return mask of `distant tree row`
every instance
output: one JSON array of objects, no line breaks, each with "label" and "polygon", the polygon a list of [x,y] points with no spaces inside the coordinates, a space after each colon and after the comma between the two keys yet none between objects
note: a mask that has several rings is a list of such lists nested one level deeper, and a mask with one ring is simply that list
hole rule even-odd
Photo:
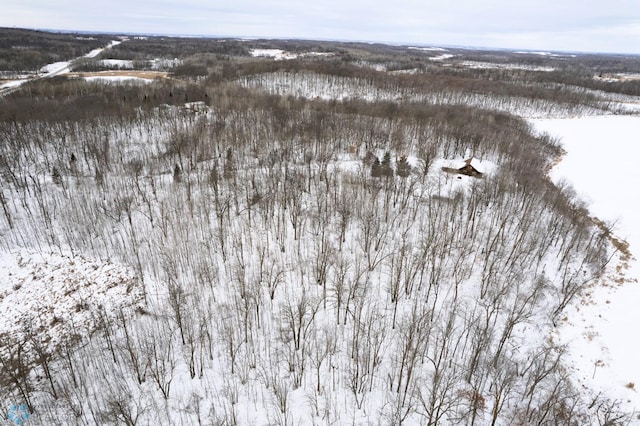
[{"label": "distant tree row", "polygon": [[87,53],[94,49],[105,46],[112,38],[111,36],[99,35],[85,35],[74,33],[56,33],[8,28],[0,28],[0,71],[36,71],[46,64],[74,59]]}]

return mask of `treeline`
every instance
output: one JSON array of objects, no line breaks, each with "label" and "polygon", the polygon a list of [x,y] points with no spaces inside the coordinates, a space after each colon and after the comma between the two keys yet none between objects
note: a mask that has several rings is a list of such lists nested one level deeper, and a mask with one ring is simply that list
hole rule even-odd
[{"label": "treeline", "polygon": [[[528,144],[515,143],[527,135],[528,130],[524,123],[513,125],[517,120],[503,113],[456,105],[447,106],[416,102],[369,102],[364,100],[352,99],[336,102],[301,98],[285,98],[239,87],[234,84],[203,85],[194,83],[177,85],[168,81],[144,85],[122,85],[114,86],[60,78],[33,83],[6,97],[0,104],[0,120],[7,123],[40,120],[51,122],[60,121],[73,121],[112,117],[126,119],[137,116],[140,111],[147,111],[165,105],[179,106],[189,102],[202,102],[216,110],[263,110],[283,125],[290,120],[292,112],[304,110],[315,111],[311,118],[297,122],[298,129],[311,129],[315,132],[327,132],[314,117],[327,115],[338,116],[365,116],[391,120],[413,120],[435,126],[445,135],[455,141],[457,155],[463,155],[463,147],[518,158],[509,151],[514,146],[522,149],[537,145],[534,138]],[[505,127],[518,134],[506,139],[503,134]],[[541,164],[528,169],[545,171]],[[551,156],[558,155],[557,151],[547,153]]]},{"label": "treeline", "polygon": [[131,60],[148,60],[156,58],[177,58],[181,59],[196,54],[206,53],[214,55],[233,56],[250,56],[246,45],[243,41],[234,39],[227,39],[203,38],[147,36],[149,37],[133,37],[126,42],[112,48],[108,53],[109,57],[114,59]]},{"label": "treeline", "polygon": [[151,69],[149,61],[143,60],[131,61],[131,66],[126,66],[115,64],[104,63],[94,58],[84,58],[73,62],[72,67],[74,72],[94,72],[112,70],[132,69],[141,70]]},{"label": "treeline", "polygon": [[[486,142],[494,145],[489,152],[507,152],[506,148],[500,148],[499,142],[504,139],[493,135],[506,114],[459,105],[451,105],[414,101],[399,102],[392,100],[374,102],[355,98],[348,98],[341,101],[299,98],[287,98],[239,87],[234,83],[204,81],[190,82],[161,81],[145,85],[135,84],[107,85],[63,78],[57,78],[31,83],[0,100],[0,121],[7,123],[25,123],[38,120],[50,122],[81,121],[112,117],[118,120],[127,120],[140,114],[153,114],[153,109],[168,105],[181,106],[187,103],[200,102],[216,110],[239,109],[244,111],[252,109],[263,109],[284,123],[292,111],[310,109],[319,114],[380,117],[393,120],[403,118],[433,125],[461,146],[470,143],[473,149]],[[465,80],[447,78],[439,81],[445,87],[465,92],[464,85]],[[427,81],[426,76],[402,80],[403,87],[409,87],[411,81]],[[381,76],[385,80],[388,76],[369,71],[363,75]],[[404,78],[393,76],[389,80],[393,85]],[[388,91],[399,91],[398,86],[386,86]],[[428,83],[429,88],[424,90],[436,90],[435,83]],[[579,98],[568,97],[571,101],[581,105]],[[316,127],[312,122],[302,127]],[[367,78],[372,84],[383,86],[382,82],[375,83]],[[519,135],[508,143],[523,137]],[[320,62],[319,69],[326,65]],[[506,99],[510,98],[508,94],[503,94]],[[545,170],[543,166],[535,169]],[[276,62],[264,62],[271,65]],[[460,148],[459,155],[464,155]]]},{"label": "treeline", "polygon": [[187,102],[204,101],[208,99],[207,89],[201,85],[187,84],[174,84],[167,82],[159,82],[146,85],[134,84],[105,85],[99,82],[88,82],[81,79],[69,79],[64,76],[25,84],[20,90],[0,99],[0,121],[11,121],[22,122],[34,120],[58,121],[91,119],[97,117],[132,117],[138,108],[146,109],[166,105],[181,105]]},{"label": "treeline", "polygon": [[427,64],[428,69],[432,72],[439,74],[489,81],[500,81],[517,85],[538,87],[546,85],[552,85],[566,91],[584,88],[628,95],[636,96],[640,95],[640,83],[636,80],[628,81],[606,82],[596,78],[603,74],[622,74],[626,73],[637,74],[640,69],[640,56],[634,55],[600,54],[583,54],[551,56],[519,53],[497,52],[460,51],[452,50],[455,56],[451,63],[470,61],[475,61],[489,64],[508,65],[518,65],[524,67],[549,67],[551,71],[482,67],[470,68],[465,66],[451,67],[443,67]]}]

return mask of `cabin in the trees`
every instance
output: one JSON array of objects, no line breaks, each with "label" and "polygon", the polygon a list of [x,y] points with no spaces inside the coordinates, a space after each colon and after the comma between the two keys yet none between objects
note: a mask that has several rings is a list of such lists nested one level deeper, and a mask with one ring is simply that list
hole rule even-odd
[{"label": "cabin in the trees", "polygon": [[474,158],[472,157],[465,161],[463,166],[459,168],[454,168],[444,167],[441,169],[445,172],[453,174],[460,174],[469,176],[477,178],[483,178],[483,173],[481,172],[472,165]]}]

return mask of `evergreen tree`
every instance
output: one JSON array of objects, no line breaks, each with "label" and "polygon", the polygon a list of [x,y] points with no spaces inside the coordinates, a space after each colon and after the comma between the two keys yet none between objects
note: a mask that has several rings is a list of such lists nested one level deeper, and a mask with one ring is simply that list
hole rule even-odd
[{"label": "evergreen tree", "polygon": [[228,179],[232,177],[236,169],[235,162],[233,155],[233,152],[231,148],[227,148],[226,156],[223,169],[224,177]]},{"label": "evergreen tree", "polygon": [[54,166],[52,170],[52,179],[53,183],[57,185],[61,185],[62,181],[62,178],[60,173],[57,167]]},{"label": "evergreen tree", "polygon": [[405,178],[409,176],[411,172],[412,169],[410,164],[408,163],[407,158],[404,154],[396,164],[396,172],[398,176]]},{"label": "evergreen tree", "polygon": [[392,167],[391,166],[391,155],[389,151],[387,151],[384,156],[381,164],[382,176],[388,177],[392,177],[394,175],[394,171]]},{"label": "evergreen tree", "polygon": [[383,173],[382,167],[383,169],[383,167],[379,159],[376,157],[372,164],[371,169],[371,176],[376,178],[381,177],[382,177]]},{"label": "evergreen tree", "polygon": [[174,182],[178,183],[182,181],[182,171],[179,165],[177,163],[174,168],[173,175]]}]

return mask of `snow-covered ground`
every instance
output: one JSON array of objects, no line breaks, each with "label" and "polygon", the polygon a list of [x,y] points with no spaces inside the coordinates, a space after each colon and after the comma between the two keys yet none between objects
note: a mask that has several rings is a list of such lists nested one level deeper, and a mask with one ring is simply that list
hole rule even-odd
[{"label": "snow-covered ground", "polygon": [[164,58],[156,58],[151,61],[151,68],[154,70],[163,70],[176,67],[183,64],[183,60],[176,58],[172,59]]},{"label": "snow-covered ground", "polygon": [[[210,249],[213,256],[202,255],[203,265],[213,264],[216,268],[221,265],[219,275],[213,273],[205,280],[211,287],[188,286],[198,293],[184,295],[186,303],[176,303],[176,318],[183,314],[180,306],[188,307],[187,311],[194,307],[194,314],[188,313],[190,318],[197,318],[206,308],[217,313],[229,308],[229,315],[211,314],[202,324],[215,323],[208,336],[217,336],[213,345],[209,339],[209,357],[204,356],[203,351],[207,349],[200,349],[200,356],[195,349],[199,343],[204,348],[205,332],[199,331],[201,337],[189,340],[189,348],[182,335],[182,344],[179,344],[177,331],[179,327],[182,333],[182,323],[176,319],[175,326],[163,310],[162,315],[145,317],[144,321],[151,321],[151,319],[166,319],[168,322],[158,322],[153,330],[161,330],[153,340],[147,337],[147,334],[140,332],[149,348],[155,346],[159,340],[168,353],[166,364],[168,373],[162,374],[162,379],[157,386],[164,386],[162,380],[170,382],[175,378],[173,390],[170,391],[167,385],[165,392],[171,396],[166,404],[167,413],[178,407],[188,407],[189,413],[195,413],[190,421],[184,421],[177,410],[171,414],[176,416],[173,421],[165,421],[165,424],[195,424],[195,416],[200,416],[200,403],[194,404],[193,401],[202,399],[202,405],[212,404],[201,411],[215,411],[218,402],[222,401],[217,408],[226,407],[226,401],[230,401],[234,418],[237,410],[240,424],[285,424],[280,417],[272,416],[271,411],[280,410],[285,419],[291,416],[291,424],[317,424],[320,421],[319,407],[324,404],[332,409],[322,418],[324,424],[374,424],[374,419],[378,424],[398,424],[390,417],[389,403],[385,401],[393,401],[391,398],[400,395],[400,391],[385,393],[385,390],[397,382],[397,390],[402,382],[403,363],[401,373],[396,382],[394,366],[399,363],[400,357],[396,358],[392,350],[405,340],[414,335],[412,332],[404,334],[403,327],[409,327],[411,318],[409,308],[411,308],[410,296],[406,291],[404,296],[394,296],[396,308],[400,306],[398,332],[395,327],[395,310],[393,316],[394,326],[388,330],[389,337],[382,350],[382,361],[374,361],[370,379],[364,376],[364,385],[369,383],[369,391],[359,391],[353,387],[353,399],[348,392],[349,380],[360,380],[360,366],[356,361],[355,366],[359,368],[353,368],[354,357],[349,352],[363,359],[370,357],[369,352],[357,353],[361,346],[351,348],[349,345],[358,335],[356,331],[365,328],[354,323],[352,340],[345,330],[348,330],[346,318],[340,328],[340,306],[334,310],[331,301],[321,311],[320,302],[324,296],[321,295],[321,290],[327,286],[309,285],[308,292],[299,288],[307,288],[298,285],[302,280],[298,280],[296,271],[288,271],[289,265],[303,265],[317,258],[314,236],[318,233],[307,232],[293,239],[283,234],[282,248],[279,248],[273,243],[274,255],[266,258],[266,264],[271,262],[277,266],[282,259],[282,273],[287,278],[280,283],[276,296],[269,297],[262,288],[263,280],[253,280],[254,274],[250,267],[249,280],[245,281],[245,276],[238,275],[238,279],[230,266],[228,270],[221,266],[227,260],[222,257],[218,261],[216,249]],[[42,327],[49,324],[60,327],[60,324],[67,324],[71,322],[70,312],[79,312],[79,320],[90,329],[92,325],[87,313],[100,305],[107,306],[115,301],[130,299],[132,308],[139,298],[131,270],[110,263],[99,263],[60,255],[30,255],[28,252],[12,253],[6,256],[0,255],[0,277],[9,277],[0,282],[0,312],[7,312],[10,318],[22,318],[21,323],[30,322],[29,315],[45,310],[46,315],[38,318]],[[558,331],[553,338],[569,345],[571,365],[568,366],[572,377],[595,395],[601,391],[606,395],[625,403],[625,408],[640,408],[636,387],[640,387],[640,375],[635,367],[636,350],[639,345],[633,341],[633,333],[628,330],[640,317],[637,314],[630,316],[635,300],[640,300],[637,283],[619,287],[612,283],[604,287],[595,287],[582,300],[565,310],[566,318],[559,324]],[[634,170],[633,156],[627,152],[633,148],[631,138],[639,133],[640,118],[615,116],[571,120],[539,120],[532,123],[540,130],[562,138],[569,153],[563,162],[553,171],[553,179],[570,178],[583,198],[590,197],[593,214],[607,221],[621,219],[615,231],[621,238],[628,238],[637,254],[639,227],[628,220],[633,219],[633,207],[638,207],[637,195],[626,193],[625,189],[638,181],[638,171]],[[354,270],[354,274],[366,274],[366,279],[362,279],[368,285],[362,291],[371,292],[371,300],[375,302],[363,304],[360,312],[380,312],[380,317],[374,316],[370,323],[385,331],[393,305],[389,296],[391,294],[391,283],[388,288],[386,280],[396,270],[401,271],[404,269],[401,262],[398,267],[393,256],[400,252],[404,253],[405,247],[417,247],[419,235],[413,232],[420,232],[419,228],[413,228],[415,220],[407,220],[407,235],[402,241],[394,232],[386,232],[384,235],[390,235],[382,240],[382,249],[362,250],[362,255],[370,256],[375,261],[381,252],[390,254],[380,258],[379,269],[371,260],[366,260],[373,266],[364,265],[362,272]],[[461,289],[460,297],[462,301],[459,307],[451,310],[451,318],[459,318],[460,322],[451,329],[459,342],[476,338],[471,334],[463,334],[463,325],[483,320],[488,323],[490,316],[487,314],[485,319],[482,306],[478,305],[478,310],[472,309],[478,299],[476,292],[483,294],[474,284],[485,281],[478,271],[472,272],[476,261],[465,269],[459,266],[465,264],[466,251],[461,250],[457,261],[454,263],[451,256],[451,264],[445,255],[440,271],[446,271],[439,281],[438,287],[446,289],[449,283],[446,276],[451,269],[460,274]],[[410,195],[420,195],[420,199],[416,198],[415,206],[423,206],[422,200],[428,197],[446,201],[454,199],[461,191],[473,190],[474,184],[486,182],[462,175],[441,174],[441,167],[461,168],[467,155],[450,160],[437,158],[430,164],[432,173],[425,179],[425,185],[416,183],[413,191],[407,192]],[[174,238],[170,231],[161,232],[152,219],[149,219],[149,224],[134,208],[134,220],[132,224],[131,216],[128,218],[132,234],[134,229],[139,229],[144,236],[147,244],[138,244],[134,235],[131,237],[131,247],[140,247],[141,252],[150,254],[147,259],[159,259],[162,252],[168,259],[173,259],[173,253],[164,253],[163,249],[166,247],[173,249],[167,250],[186,254],[182,258],[199,259],[198,250],[202,248],[190,245],[194,241],[187,238]],[[517,373],[519,363],[527,361],[536,354],[527,354],[528,348],[542,347],[542,343],[548,335],[548,325],[540,314],[537,307],[528,314],[532,317],[521,322],[513,332],[505,351],[509,355],[504,358],[516,361],[516,373],[511,380],[519,381],[529,368],[525,368],[525,372]],[[310,382],[309,378],[315,378],[303,355],[303,358],[296,358],[297,354],[304,354],[306,349],[300,350],[290,345],[291,340],[285,326],[286,315],[293,313],[294,303],[303,308],[303,315],[299,320],[301,325],[303,320],[313,325],[306,325],[310,332],[316,333],[308,337],[309,346],[321,354],[321,344],[327,345],[326,353],[332,351],[328,361],[324,361],[327,355],[323,355],[323,358],[317,360],[317,383]],[[262,228],[258,224],[250,229],[247,225],[249,222],[242,222],[239,214],[229,214],[229,227],[217,227],[222,242],[225,238],[222,229],[225,229],[230,235],[225,241],[239,241],[238,271],[242,270],[244,274],[245,257],[249,262],[246,264],[259,265],[252,251],[254,242],[250,239],[255,233],[256,239],[272,235],[269,227]],[[269,304],[267,310],[256,302],[256,311],[259,306],[263,316],[256,315],[259,325],[256,330],[251,329],[251,337],[247,331],[252,325],[245,317],[245,339],[243,344],[241,338],[236,337],[235,332],[240,330],[241,320],[236,320],[238,306],[231,303],[240,300],[251,300],[244,293],[233,287],[234,278],[239,282],[256,282],[254,300],[264,300]],[[359,176],[368,178],[369,173],[360,159],[352,154],[342,154],[336,161],[328,161],[328,171],[349,172],[355,176],[351,181],[345,172],[341,180],[345,189]],[[345,79],[327,82],[327,86],[318,86],[325,78],[306,75],[291,77],[294,83],[300,83],[300,93],[308,95],[313,92],[318,98],[325,95],[317,88],[329,87],[341,90],[341,83],[347,88],[361,80]],[[422,328],[436,336],[430,343],[440,338],[439,332],[446,329],[440,322],[448,311],[449,299],[433,300],[433,312],[437,312],[430,321],[434,323]],[[154,385],[151,380],[126,383],[129,387],[121,387],[132,393],[137,401],[139,396],[140,407],[155,398],[151,389]],[[428,395],[425,385],[432,377],[437,377],[436,373],[433,374],[428,363],[422,363],[412,382],[409,378],[406,379],[405,396],[413,398],[412,393],[406,394],[408,386],[417,383],[415,392],[425,392],[424,395]],[[465,393],[466,388],[437,390],[432,395],[439,397],[448,393],[456,405],[466,397],[471,401],[482,401],[483,408],[485,397],[481,393],[476,394]],[[353,253],[360,253],[357,243],[361,231],[355,225],[351,229],[345,228],[347,237],[339,245],[344,244],[349,259],[357,257]],[[520,281],[527,281],[533,275],[523,268],[522,277],[518,276],[516,286],[510,285],[504,287],[505,294],[513,299],[513,306],[517,306],[521,294],[527,289],[519,284]],[[353,90],[354,96],[372,96],[371,100],[382,96],[393,96],[390,93],[375,90],[373,86],[367,86],[366,81]],[[473,165],[489,177],[498,170],[498,164],[486,159],[484,161],[474,160]],[[177,228],[183,224],[185,230],[191,230],[190,225],[181,222],[201,224],[202,229],[207,229],[203,234],[217,235],[209,231],[215,228],[204,228],[210,223],[192,214],[191,221],[175,220]],[[105,375],[102,381],[93,376],[95,389],[102,391],[102,383],[110,385],[110,381],[126,380],[119,371],[114,371],[113,378]],[[468,359],[462,355],[453,355],[449,359],[449,367],[442,371],[454,371],[459,368],[456,364],[465,366]],[[477,241],[487,241],[493,228],[490,223],[478,225],[476,232],[469,232],[470,235],[487,235]],[[19,321],[0,321],[0,334],[6,329],[10,333],[19,333]],[[497,408],[499,395],[494,398],[491,390],[496,388],[492,379],[487,383],[486,401],[489,408],[495,402]],[[443,246],[454,247],[444,243],[445,241],[464,241],[464,238],[453,238],[459,235],[450,231],[448,224],[442,228],[445,232],[451,232],[450,237],[443,238]],[[152,294],[161,294],[161,290],[172,291],[175,297],[183,296],[179,287],[164,289],[160,284]],[[110,220],[113,220],[113,231],[106,224],[105,228],[111,234],[117,232],[122,221],[106,217],[105,222],[111,224]],[[550,227],[543,222],[538,231],[531,231],[531,238],[534,241]],[[323,336],[334,335],[337,336],[339,350],[330,348],[330,341]],[[417,170],[420,169],[421,161],[417,157],[409,156],[409,163]],[[191,276],[176,268],[168,272],[180,271],[181,280],[190,285]],[[292,371],[300,377],[300,383],[290,387],[290,374]],[[488,208],[485,211],[487,215],[492,211],[500,212],[500,209],[487,204],[478,204],[480,213],[483,205]],[[228,339],[232,354],[228,361],[222,344]],[[511,220],[516,214],[505,215],[504,226],[513,227],[515,221]],[[184,106],[194,110],[205,109],[204,103],[191,103]],[[110,392],[104,392],[106,402],[115,392],[124,393],[114,385]],[[154,413],[142,418],[144,423],[164,424],[160,421],[153,422]],[[168,181],[170,174],[156,181],[150,176],[151,182],[157,182],[162,195],[162,182]],[[603,210],[596,209],[596,205],[603,202],[603,197],[615,194],[618,197],[611,201],[604,197]],[[179,193],[184,188],[176,183],[167,193]],[[506,399],[508,407],[510,404],[518,404],[521,399],[518,396]],[[454,376],[462,373],[445,373],[445,378],[450,374],[451,383],[458,379],[462,385],[463,380]],[[631,277],[638,276],[638,267],[633,265],[628,274]],[[196,360],[202,358],[199,378],[196,378]],[[477,424],[487,424],[490,415],[486,412]],[[131,150],[131,137],[126,138],[127,148],[121,148],[123,153]],[[203,190],[197,194],[205,202],[210,192]],[[468,246],[469,253],[479,252],[477,248],[482,244]],[[441,217],[445,225],[450,221],[450,215],[443,213]],[[167,197],[168,204],[183,206],[186,203],[170,202],[175,199]],[[205,299],[208,292],[223,300]],[[183,218],[183,210],[175,210],[175,218]],[[344,196],[348,203],[347,196],[357,196],[356,192],[344,192]],[[524,395],[515,388],[524,384],[514,385],[513,395]],[[280,397],[286,407],[282,408],[282,401],[280,407],[274,405]],[[417,422],[418,415],[410,417],[407,423]],[[234,349],[234,339],[240,339],[239,349]],[[202,202],[206,212],[213,203]],[[149,125],[148,128],[158,132],[160,126]],[[67,334],[51,327],[57,336]],[[193,366],[187,364],[190,348]],[[432,248],[434,254],[441,246],[433,243]],[[374,154],[379,158],[384,154],[381,148]],[[237,175],[241,177],[246,169],[238,168]],[[369,350],[371,339],[361,345]],[[162,410],[149,409],[149,411],[157,411],[158,418],[162,416]],[[352,314],[348,307],[343,309],[345,315]],[[73,204],[68,208],[71,210],[83,203]],[[455,287],[455,297],[458,298],[458,282]],[[281,348],[277,350],[265,350],[271,346]],[[88,349],[82,352],[83,355],[93,354]],[[625,208],[623,216],[621,206],[630,207],[628,212]],[[445,206],[453,203],[437,203],[437,206]],[[556,254],[553,250],[547,254],[550,258]],[[323,246],[318,246],[317,253],[323,252]],[[531,210],[531,212],[545,212],[545,209]],[[544,270],[540,282],[546,281]],[[301,267],[301,278],[307,270]],[[400,284],[400,271],[395,282]],[[309,174],[314,167],[313,162],[309,166]],[[507,318],[497,317],[494,321],[501,321]],[[486,344],[478,344],[478,352]],[[276,49],[267,49],[276,56]],[[233,365],[240,371],[233,374]],[[152,209],[149,207],[149,218],[152,218]],[[263,254],[269,247],[269,241],[263,250]],[[424,300],[421,295],[418,299],[421,305]],[[354,407],[361,405],[365,408],[356,410]],[[85,360],[94,359],[90,356],[83,356]],[[256,270],[255,277],[264,272]],[[292,249],[284,249],[286,242]],[[264,313],[272,309],[272,316]],[[401,224],[402,216],[398,214],[398,221]],[[332,319],[337,311],[337,322]],[[419,258],[420,252],[410,258]],[[502,296],[496,300],[509,300]],[[486,260],[492,251],[487,250]],[[270,403],[269,398],[274,398],[275,403]],[[358,282],[360,275],[351,282]],[[220,330],[213,330],[220,323]],[[404,189],[408,184],[398,185]],[[544,218],[544,213],[535,216]],[[273,81],[262,82],[273,85]],[[467,101],[459,97],[458,102]],[[385,184],[393,183],[393,180],[388,180]],[[412,196],[406,198],[410,204]],[[496,256],[496,260],[507,256]],[[315,397],[315,408],[311,406]],[[448,249],[455,252],[457,247]],[[245,252],[243,247],[251,247]],[[361,398],[359,404],[353,402]],[[596,185],[600,186],[598,190],[593,188]],[[236,218],[232,225],[231,217]],[[301,363],[296,364],[298,359],[302,359]],[[167,221],[174,219],[169,215]],[[432,290],[425,291],[428,296]],[[412,176],[406,182],[412,182]],[[256,369],[256,365],[265,367]],[[317,389],[316,393],[312,393],[312,389]],[[160,397],[156,389],[155,396]],[[185,180],[190,177],[185,173]],[[438,210],[443,212],[449,211],[445,209]],[[374,184],[371,187],[382,187]],[[306,200],[304,193],[301,199]],[[421,214],[414,216],[420,219]],[[231,259],[228,263],[237,262]],[[275,295],[275,284],[272,286]],[[300,297],[294,300],[301,291]],[[448,298],[449,294],[440,297]],[[150,368],[151,362],[145,365]],[[162,139],[152,135],[154,139]],[[512,236],[512,232],[504,232]],[[449,336],[444,334],[443,340]],[[605,154],[613,153],[612,157]],[[628,164],[622,161],[628,159]],[[244,245],[247,240],[250,245]],[[203,244],[208,249],[211,246]],[[336,290],[336,295],[342,290]],[[455,300],[452,304],[458,306]],[[187,370],[193,368],[193,373]],[[250,231],[245,235],[244,230]],[[272,389],[274,396],[269,393]],[[114,196],[114,203],[118,198]],[[466,203],[459,203],[460,207]],[[442,346],[443,353],[446,346]],[[291,368],[298,368],[295,372]],[[139,143],[145,138],[141,137]],[[307,208],[307,203],[302,204]],[[433,217],[438,217],[438,212]],[[297,252],[292,248],[297,247]],[[3,308],[3,303],[8,306]],[[599,131],[605,131],[602,135]],[[254,219],[255,223],[260,219]],[[462,234],[462,226],[459,229]],[[174,351],[174,348],[182,348]],[[373,371],[378,368],[376,374]],[[409,404],[417,404],[415,401]],[[506,229],[517,229],[516,227]]]},{"label": "snow-covered ground", "polygon": [[45,76],[50,77],[61,74],[70,72],[70,61],[60,61],[62,62],[57,62],[46,65],[40,69],[40,73],[44,74]]},{"label": "snow-covered ground", "polygon": [[112,40],[106,47],[100,48],[95,49],[88,53],[88,54],[84,55],[85,58],[93,58],[97,56],[101,53],[106,49],[111,48],[122,43],[122,41],[116,40]]},{"label": "snow-covered ground", "polygon": [[3,315],[0,319],[0,335],[15,337],[26,333],[25,327],[30,327],[32,332],[39,336],[43,342],[52,347],[65,343],[73,333],[87,333],[94,330],[99,312],[117,313],[121,309],[128,311],[142,299],[142,288],[138,284],[134,273],[122,265],[93,261],[77,256],[64,255],[57,253],[38,253],[26,250],[19,250],[11,252],[0,251],[0,311]]},{"label": "snow-covered ground", "polygon": [[132,69],[134,68],[133,61],[131,60],[108,59],[103,59],[98,62],[99,64],[104,66],[121,68]]},{"label": "snow-covered ground", "polygon": [[535,66],[522,64],[512,63],[508,63],[504,64],[488,62],[472,61],[464,61],[456,64],[467,68],[474,69],[494,69],[517,70],[523,70],[545,72],[551,72],[555,70],[555,68],[547,66]]},{"label": "snow-covered ground", "polygon": [[[564,179],[571,183],[580,197],[588,202],[591,214],[609,224],[613,223],[615,235],[629,242],[632,254],[637,260],[640,256],[640,223],[637,212],[640,205],[640,195],[636,186],[640,181],[640,168],[636,162],[640,153],[640,116],[616,116],[612,115],[563,119],[532,120],[535,130],[545,132],[560,139],[568,153],[552,171],[551,176],[555,182]],[[640,266],[636,260],[632,260],[626,273],[627,282],[623,284],[613,282],[615,271],[611,272],[609,282],[594,287],[580,302],[567,309],[566,322],[559,329],[557,338],[569,344],[570,355],[573,362],[574,376],[581,384],[597,392],[601,392],[621,402],[629,409],[640,410],[640,368],[638,364],[640,345],[636,329],[640,323],[640,285],[637,281],[640,276]]]},{"label": "snow-covered ground", "polygon": [[288,59],[292,59],[296,57],[294,54],[286,53],[281,49],[252,49],[250,54],[254,57],[269,57],[273,58],[277,60]]},{"label": "snow-covered ground", "polygon": [[593,77],[594,79],[609,82],[631,81],[635,81],[640,80],[640,73],[608,73],[606,74],[601,74]]},{"label": "snow-covered ground", "polygon": [[91,76],[83,77],[84,80],[92,82],[112,83],[115,84],[128,82],[143,83],[150,83],[155,79],[151,78],[146,78],[135,76],[131,76],[123,75],[121,76]]},{"label": "snow-covered ground", "polygon": [[250,54],[254,57],[268,57],[272,58],[276,60],[286,60],[295,59],[300,57],[317,56],[330,56],[334,53],[326,52],[312,52],[298,53],[288,52],[281,49],[252,49]]},{"label": "snow-covered ground", "polygon": [[438,56],[429,58],[430,60],[435,61],[443,61],[447,59],[453,58],[455,56],[452,54],[446,54],[446,53]]},{"label": "snow-covered ground", "polygon": [[0,89],[6,88],[10,88],[17,87],[24,83],[24,80],[10,80],[0,84]]}]

